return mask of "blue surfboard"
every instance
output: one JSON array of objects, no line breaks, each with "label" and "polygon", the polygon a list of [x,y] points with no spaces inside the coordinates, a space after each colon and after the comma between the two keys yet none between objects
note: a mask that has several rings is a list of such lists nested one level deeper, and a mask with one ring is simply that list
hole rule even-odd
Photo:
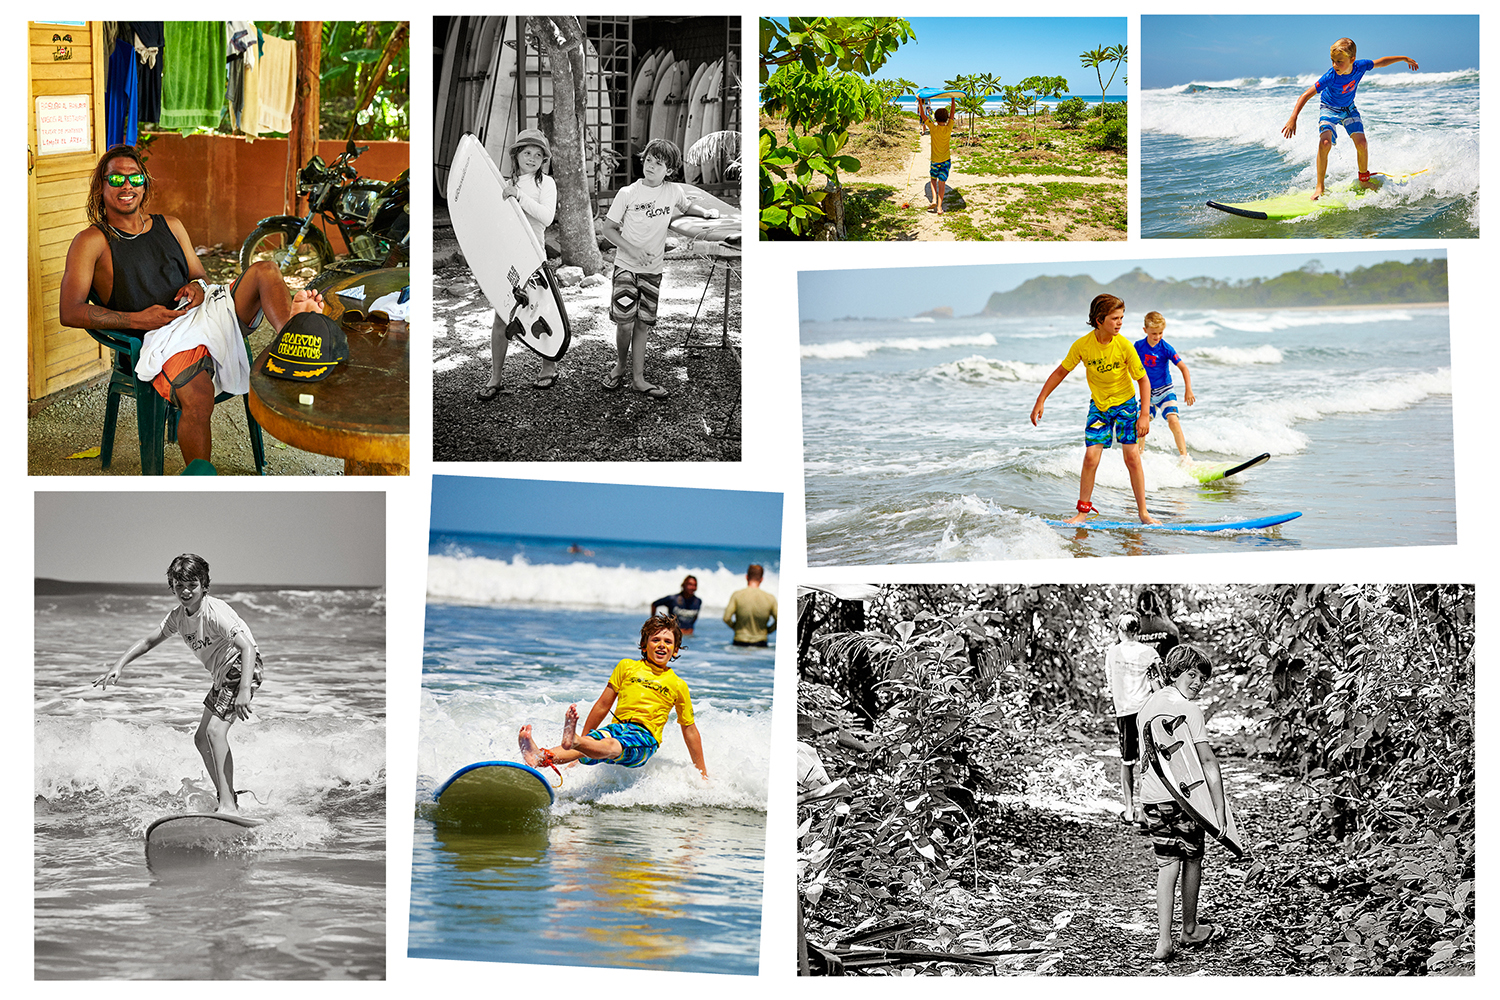
[{"label": "blue surfboard", "polygon": [[543,773],[522,763],[509,761],[484,761],[467,765],[453,774],[434,792],[434,819],[468,825],[505,825],[537,819],[545,815],[555,798],[552,786]]},{"label": "blue surfboard", "polygon": [[1083,528],[1103,530],[1130,530],[1184,532],[1201,532],[1248,531],[1262,529],[1285,523],[1301,516],[1301,512],[1290,512],[1260,518],[1238,521],[1207,523],[1195,523],[1175,522],[1155,524],[1144,524],[1136,520],[1124,521],[1093,519],[1077,523],[1062,520],[1044,519],[1050,525],[1062,528]]}]

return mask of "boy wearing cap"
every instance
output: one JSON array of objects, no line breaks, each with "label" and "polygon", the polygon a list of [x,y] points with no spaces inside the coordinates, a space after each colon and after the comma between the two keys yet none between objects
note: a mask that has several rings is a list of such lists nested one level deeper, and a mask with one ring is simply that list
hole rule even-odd
[{"label": "boy wearing cap", "polygon": [[1120,776],[1124,805],[1120,820],[1127,824],[1141,824],[1142,817],[1134,795],[1134,767],[1140,759],[1137,714],[1152,692],[1148,677],[1160,661],[1156,651],[1138,640],[1142,620],[1135,614],[1127,611],[1116,619],[1118,642],[1106,652],[1105,671],[1114,706],[1121,759]]},{"label": "boy wearing cap", "polygon": [[[549,142],[539,129],[527,129],[520,132],[507,151],[502,196],[516,200],[532,229],[537,245],[545,256],[545,230],[554,220],[557,203],[557,184],[546,171],[551,156]],[[507,321],[497,312],[493,321],[491,335],[491,373],[488,383],[475,394],[479,401],[488,401],[505,391],[502,387],[502,376],[509,338]],[[557,360],[543,358],[539,377],[532,383],[532,389],[551,389],[557,380]]]},{"label": "boy wearing cap", "polygon": [[629,378],[632,389],[658,401],[669,399],[670,393],[665,388],[647,382],[644,376],[644,356],[648,335],[656,323],[659,292],[664,268],[665,239],[672,219],[685,214],[717,219],[719,211],[688,202],[681,185],[667,179],[681,167],[681,153],[675,144],[665,139],[653,139],[642,153],[642,178],[623,189],[612,201],[604,226],[604,236],[616,246],[610,315],[617,326],[617,362],[602,382],[603,389],[616,390]]},{"label": "boy wearing cap", "polygon": [[146,212],[152,183],[139,151],[124,144],[105,151],[90,177],[87,212],[91,225],[76,236],[69,249],[60,288],[59,320],[66,327],[121,331],[143,340],[135,376],[152,382],[159,394],[180,410],[176,435],[187,472],[211,474],[211,419],[217,393],[246,394],[249,390],[249,362],[243,340],[265,317],[278,332],[297,314],[322,311],[324,301],[318,292],[300,291],[293,296],[272,262],[256,262],[230,285],[211,285],[182,223],[176,217]]}]

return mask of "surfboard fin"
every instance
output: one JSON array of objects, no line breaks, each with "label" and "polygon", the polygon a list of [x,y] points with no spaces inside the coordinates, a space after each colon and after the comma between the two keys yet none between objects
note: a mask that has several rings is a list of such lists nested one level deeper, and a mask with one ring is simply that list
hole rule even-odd
[{"label": "surfboard fin", "polygon": [[1186,782],[1179,782],[1179,787],[1185,795],[1191,795],[1192,791],[1206,782],[1200,781],[1190,783]]},{"label": "surfboard fin", "polygon": [[1186,721],[1186,715],[1181,715],[1172,720],[1166,720],[1164,716],[1163,727],[1168,735],[1172,735],[1176,727]]},{"label": "surfboard fin", "polygon": [[521,338],[524,334],[524,328],[519,320],[513,318],[507,326],[506,333],[508,338]]},{"label": "surfboard fin", "polygon": [[1158,746],[1158,751],[1162,757],[1170,759],[1171,754],[1183,745],[1183,741],[1180,740],[1168,746]]},{"label": "surfboard fin", "polygon": [[532,334],[539,338],[549,337],[552,331],[549,324],[542,318],[538,317],[532,324]]}]

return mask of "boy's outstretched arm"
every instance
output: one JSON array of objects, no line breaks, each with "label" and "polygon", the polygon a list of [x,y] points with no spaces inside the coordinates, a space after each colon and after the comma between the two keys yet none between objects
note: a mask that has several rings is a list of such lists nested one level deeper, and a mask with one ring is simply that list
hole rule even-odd
[{"label": "boy's outstretched arm", "polygon": [[683,738],[695,767],[699,770],[705,780],[708,779],[705,760],[703,753],[701,736],[695,723],[681,726]]},{"label": "boy's outstretched arm", "polygon": [[1215,755],[1207,742],[1195,744],[1213,804],[1216,823],[1221,831],[1226,826],[1226,813],[1221,771]]},{"label": "boy's outstretched arm", "polygon": [[1176,363],[1183,377],[1184,383],[1184,401],[1189,405],[1193,405],[1195,401],[1195,397],[1191,385],[1191,379],[1188,367],[1184,362],[1180,361]]},{"label": "boy's outstretched arm", "polygon": [[1375,68],[1381,68],[1399,62],[1407,62],[1411,71],[1417,71],[1418,67],[1417,62],[1409,57],[1403,56],[1389,56],[1382,57],[1373,61]]},{"label": "boy's outstretched arm", "polygon": [[136,642],[123,654],[109,670],[94,681],[92,686],[97,686],[106,689],[111,684],[117,683],[121,672],[125,666],[160,644],[165,638],[159,627],[155,632]]},{"label": "boy's outstretched arm", "polygon": [[1060,364],[1049,376],[1038,396],[1031,413],[1031,423],[1036,426],[1043,414],[1045,400],[1068,375],[1069,371]]},{"label": "boy's outstretched arm", "polygon": [[607,683],[605,688],[590,710],[585,722],[582,732],[586,733],[596,729],[604,722],[617,698],[617,691]]},{"label": "boy's outstretched arm", "polygon": [[1307,102],[1318,93],[1316,86],[1309,86],[1299,98],[1289,119],[1282,131],[1283,137],[1290,138],[1296,134],[1296,123],[1301,111]]}]

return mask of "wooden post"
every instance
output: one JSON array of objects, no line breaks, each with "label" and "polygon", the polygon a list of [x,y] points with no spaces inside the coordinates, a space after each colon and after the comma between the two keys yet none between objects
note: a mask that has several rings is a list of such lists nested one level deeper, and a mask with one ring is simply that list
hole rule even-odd
[{"label": "wooden post", "polygon": [[301,214],[304,209],[296,192],[296,173],[316,153],[320,127],[320,84],[322,21],[296,21],[294,28],[294,39],[297,49],[296,93],[288,142],[288,157],[284,201],[289,214]]}]

